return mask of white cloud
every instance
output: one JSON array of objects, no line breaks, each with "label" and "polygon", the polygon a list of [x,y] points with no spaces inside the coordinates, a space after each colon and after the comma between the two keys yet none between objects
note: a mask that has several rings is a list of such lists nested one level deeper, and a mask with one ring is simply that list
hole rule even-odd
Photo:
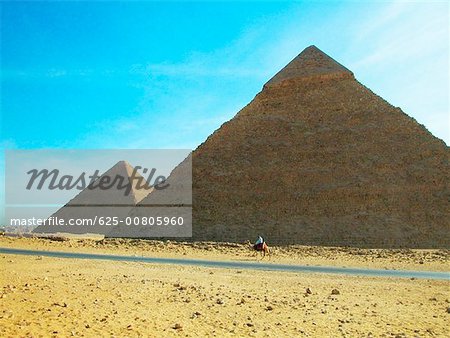
[{"label": "white cloud", "polygon": [[[442,10],[442,6],[430,5],[418,3],[401,3],[401,6],[396,3],[394,14],[389,14],[380,18],[376,17],[373,21],[374,23],[369,31],[366,31],[362,34],[357,34],[357,41],[367,46],[366,55],[352,64],[352,68],[355,70],[376,66],[384,66],[387,62],[400,64],[406,61],[416,60],[420,58],[433,54],[442,49],[447,45],[441,42],[448,41],[448,13]],[[391,21],[386,19],[387,16]]]}]

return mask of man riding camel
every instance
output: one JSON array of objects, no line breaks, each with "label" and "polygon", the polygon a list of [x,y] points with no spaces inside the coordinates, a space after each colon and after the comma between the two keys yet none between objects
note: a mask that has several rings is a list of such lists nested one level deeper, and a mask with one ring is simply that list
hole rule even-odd
[{"label": "man riding camel", "polygon": [[269,247],[268,246],[261,235],[258,235],[258,239],[257,240],[253,246],[253,249],[262,253],[263,257],[270,253]]},{"label": "man riding camel", "polygon": [[261,235],[258,235],[258,238],[254,246],[254,249],[257,250],[262,248],[264,244],[264,240]]}]

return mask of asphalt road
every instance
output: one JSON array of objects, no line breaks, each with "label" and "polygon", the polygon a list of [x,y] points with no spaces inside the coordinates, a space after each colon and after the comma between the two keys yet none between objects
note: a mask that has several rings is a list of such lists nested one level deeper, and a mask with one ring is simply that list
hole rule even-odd
[{"label": "asphalt road", "polygon": [[189,259],[163,258],[132,256],[127,256],[103,254],[98,254],[67,252],[36,250],[29,250],[0,247],[0,254],[26,255],[78,259],[84,259],[105,260],[135,262],[162,264],[170,264],[219,268],[242,269],[276,271],[298,272],[305,273],[318,273],[348,275],[370,276],[377,277],[386,277],[415,278],[441,280],[446,280],[450,281],[450,272],[419,271],[401,270],[387,270],[339,267],[275,264],[263,262],[218,261]]}]

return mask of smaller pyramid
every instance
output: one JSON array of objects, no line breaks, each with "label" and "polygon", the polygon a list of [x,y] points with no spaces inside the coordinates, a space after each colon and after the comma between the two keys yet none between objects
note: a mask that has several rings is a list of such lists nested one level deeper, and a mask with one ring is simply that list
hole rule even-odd
[{"label": "smaller pyramid", "polygon": [[328,78],[332,77],[353,78],[354,76],[352,72],[329,56],[315,46],[313,45],[305,49],[266,83],[265,86],[269,86],[281,83],[287,80],[292,80],[305,78],[320,77]]},{"label": "smaller pyramid", "polygon": [[[35,233],[61,233],[84,234],[88,233],[93,234],[107,234],[113,227],[113,219],[122,220],[136,204],[152,191],[143,177],[137,171],[132,181],[134,168],[127,161],[119,161],[90,185],[83,190],[76,196],[49,218],[46,223],[39,226],[32,231]],[[65,225],[53,225],[50,220],[55,218],[65,220]],[[67,224],[71,220],[83,220],[84,224]],[[99,182],[111,182],[107,188],[99,186]],[[111,222],[107,222],[107,218],[111,218]]]},{"label": "smaller pyramid", "polygon": [[121,188],[116,184],[112,187],[107,189],[92,189],[88,187],[82,191],[73,199],[67,204],[72,205],[82,206],[87,205],[133,205],[140,201],[149,193],[149,189],[140,189],[138,186],[140,182],[146,183],[144,178],[138,173],[136,173],[136,179],[132,183],[130,180],[134,169],[127,161],[120,161],[99,177],[93,184],[95,186],[105,177],[109,177],[111,180],[116,179],[122,179],[123,183],[121,186],[129,184],[130,193],[126,193],[125,189]]}]

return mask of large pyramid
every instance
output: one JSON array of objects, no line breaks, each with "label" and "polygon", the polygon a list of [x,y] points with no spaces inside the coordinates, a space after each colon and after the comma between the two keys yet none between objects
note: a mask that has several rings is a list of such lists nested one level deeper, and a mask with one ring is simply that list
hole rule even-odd
[{"label": "large pyramid", "polygon": [[307,48],[289,64],[265,84],[262,91],[230,121],[225,123],[194,151],[192,156],[193,188],[193,239],[199,240],[236,241],[252,240],[259,234],[265,236],[270,243],[285,244],[291,243],[327,245],[381,247],[449,247],[449,150],[443,141],[435,137],[416,121],[372,92],[356,80],[351,72],[314,46]]},{"label": "large pyramid", "polygon": [[[48,222],[35,228],[32,232],[39,233],[53,233],[60,232],[65,233],[82,234],[89,233],[105,235],[111,231],[114,225],[115,221],[107,221],[107,218],[117,217],[117,221],[123,220],[134,206],[144,198],[152,189],[146,185],[146,181],[140,174],[136,172],[135,179],[131,179],[134,169],[127,161],[119,161],[112,167],[98,178],[94,183],[83,190],[65,205],[52,215],[53,218],[63,219],[67,224],[56,226]],[[118,182],[110,188],[106,189],[98,187],[99,182],[106,178],[110,182]],[[85,224],[77,224],[72,225],[68,224],[68,219],[79,220],[84,220]],[[90,220],[91,224],[87,224],[86,220]],[[129,192],[125,187],[129,186]]]}]

